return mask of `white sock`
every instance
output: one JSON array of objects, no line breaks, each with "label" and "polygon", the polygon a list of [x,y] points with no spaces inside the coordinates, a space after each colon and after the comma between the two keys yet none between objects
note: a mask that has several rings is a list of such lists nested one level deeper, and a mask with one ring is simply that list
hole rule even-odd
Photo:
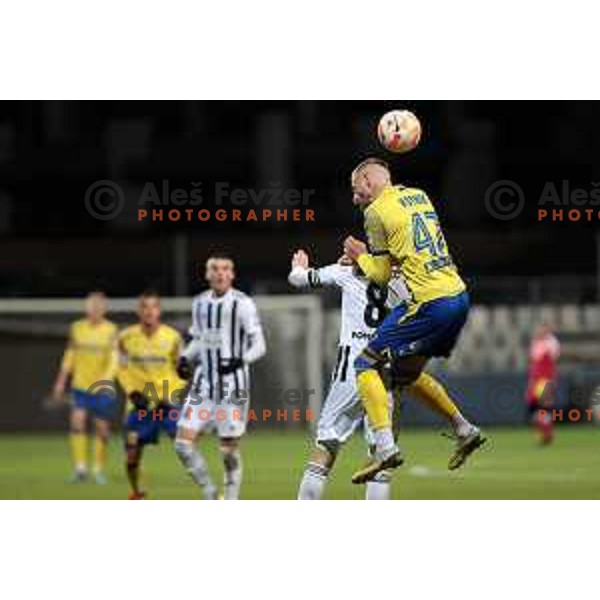
[{"label": "white sock", "polygon": [[203,456],[191,442],[179,440],[175,442],[175,449],[178,457],[196,484],[203,488],[204,495],[206,499],[215,499],[217,490],[209,475],[207,464]]},{"label": "white sock", "polygon": [[458,411],[452,418],[452,424],[455,432],[458,437],[463,437],[469,434],[473,428],[473,425]]},{"label": "white sock", "polygon": [[384,471],[378,473],[372,481],[367,482],[366,487],[366,500],[390,500],[391,496],[391,478],[388,472]]},{"label": "white sock", "polygon": [[224,500],[235,500],[239,499],[240,490],[242,479],[242,462],[239,450],[235,450],[232,452],[222,452],[223,463],[224,467]]},{"label": "white sock", "polygon": [[396,449],[393,433],[391,427],[386,427],[375,430],[373,434],[376,448],[376,452],[378,456],[390,454],[392,450]]},{"label": "white sock", "polygon": [[328,468],[317,463],[309,462],[306,467],[298,492],[297,500],[320,500],[322,497],[329,472]]}]

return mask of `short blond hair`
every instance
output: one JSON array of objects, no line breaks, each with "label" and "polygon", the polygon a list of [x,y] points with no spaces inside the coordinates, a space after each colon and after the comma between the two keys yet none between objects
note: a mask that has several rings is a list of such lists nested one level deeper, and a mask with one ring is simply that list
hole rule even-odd
[{"label": "short blond hair", "polygon": [[100,299],[105,301],[107,300],[107,296],[105,292],[100,290],[93,290],[88,293],[86,297],[87,298],[89,299],[94,298]]},{"label": "short blond hair", "polygon": [[358,164],[354,169],[351,176],[353,180],[362,170],[371,165],[378,166],[384,169],[390,174],[389,164],[384,160],[377,157],[368,157]]}]

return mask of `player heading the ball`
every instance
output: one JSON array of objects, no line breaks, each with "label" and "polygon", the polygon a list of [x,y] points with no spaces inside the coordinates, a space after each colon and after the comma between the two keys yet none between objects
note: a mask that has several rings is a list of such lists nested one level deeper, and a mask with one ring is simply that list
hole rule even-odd
[{"label": "player heading the ball", "polygon": [[[392,184],[389,166],[381,159],[371,158],[359,164],[352,173],[353,203],[362,210],[369,247],[350,236],[344,241],[345,255],[358,265],[367,278],[381,285],[387,285],[395,265],[399,269],[410,294],[408,310],[393,310],[378,328],[375,336],[355,361],[358,389],[374,432],[376,447],[374,461],[353,475],[353,483],[366,483],[382,470],[402,465],[403,457],[394,440],[387,404],[387,395],[380,373],[383,366],[391,360],[397,383],[407,386],[416,380],[431,357],[449,356],[467,319],[470,297],[449,253],[436,211],[424,191]],[[449,465],[451,469],[462,465],[468,456],[485,441],[477,427],[473,426],[457,436],[457,447]],[[451,400],[440,385],[436,392],[440,404],[447,404]]]}]

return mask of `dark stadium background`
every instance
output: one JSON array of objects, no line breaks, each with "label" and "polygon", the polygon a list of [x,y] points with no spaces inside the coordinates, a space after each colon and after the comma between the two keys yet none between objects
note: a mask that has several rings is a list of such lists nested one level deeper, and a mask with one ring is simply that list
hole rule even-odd
[{"label": "dark stadium background", "polygon": [[[130,101],[101,102],[45,101],[0,102],[0,293],[3,298],[50,297],[82,297],[88,290],[101,288],[113,297],[134,296],[149,287],[169,296],[193,294],[203,287],[202,265],[212,251],[231,253],[238,263],[238,287],[251,293],[286,293],[289,259],[294,248],[305,247],[319,264],[335,260],[346,234],[362,235],[360,217],[351,205],[349,176],[354,164],[373,153],[389,158],[396,180],[426,189],[438,209],[456,262],[469,282],[474,303],[487,306],[550,303],[595,303],[600,295],[598,283],[598,221],[570,223],[537,222],[536,201],[547,181],[590,189],[593,181],[600,181],[600,104],[589,102],[422,102],[394,100],[386,101],[184,102]],[[315,222],[202,222],[153,223],[136,221],[137,197],[147,181],[160,187],[164,179],[174,188],[190,189],[191,182],[202,182],[203,208],[216,208],[210,192],[216,182],[228,182],[231,187],[261,189],[275,182],[282,188],[314,190],[309,207],[315,211]],[[64,427],[64,417],[39,413],[39,402],[57,366],[43,357],[60,353],[64,339],[51,337],[37,344],[43,371],[32,363],[29,345],[5,329],[2,334],[5,376],[16,371],[36,382],[35,390],[23,391],[23,378],[5,391],[13,400],[11,411],[5,410],[2,429]],[[415,152],[399,157],[388,155],[377,144],[375,130],[381,113],[397,107],[412,109],[423,122],[422,142]],[[104,221],[93,218],[84,205],[86,190],[98,180],[116,181],[125,191],[125,208],[116,219]],[[489,186],[500,179],[514,181],[523,189],[526,203],[518,218],[500,221],[488,212],[484,199]],[[516,373],[509,380],[522,382],[524,373]],[[328,296],[327,306],[335,306],[335,296]],[[523,420],[520,413],[509,418],[511,422]],[[482,386],[481,379],[468,385]]]},{"label": "dark stadium background", "polygon": [[[286,260],[295,244],[311,248],[321,262],[336,258],[340,241],[349,230],[360,234],[360,223],[351,207],[348,179],[353,164],[371,153],[382,154],[375,137],[376,122],[383,111],[401,106],[417,112],[424,124],[422,145],[410,155],[393,160],[395,176],[401,181],[424,187],[435,200],[458,264],[472,283],[474,301],[481,303],[596,299],[596,234],[599,223],[538,224],[533,207],[511,222],[496,221],[486,210],[483,199],[487,187],[496,180],[513,180],[521,186],[529,203],[534,202],[545,181],[567,179],[588,188],[600,173],[600,110],[596,102],[417,102],[398,100],[382,102],[125,102],[0,102],[0,290],[3,296],[80,296],[83,290],[102,286],[111,295],[131,295],[150,285],[165,294],[193,291],[200,285],[187,277],[178,283],[173,265],[177,237],[186,239],[186,272],[191,274],[213,248],[236,253],[242,285],[250,290],[285,291]],[[115,221],[96,221],[86,212],[83,197],[91,183],[105,178],[133,186],[168,179],[172,187],[190,188],[190,181],[201,181],[207,191],[216,180],[255,189],[275,181],[286,187],[316,190],[310,205],[316,212],[316,224],[156,223],[139,223],[127,208]],[[210,208],[211,196],[205,193],[203,207]]]}]

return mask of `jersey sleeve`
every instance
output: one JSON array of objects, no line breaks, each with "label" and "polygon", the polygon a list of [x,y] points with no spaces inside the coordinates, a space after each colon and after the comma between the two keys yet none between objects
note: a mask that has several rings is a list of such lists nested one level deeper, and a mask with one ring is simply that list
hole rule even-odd
[{"label": "jersey sleeve", "polygon": [[266,352],[266,344],[261,322],[254,301],[248,298],[243,304],[240,316],[244,329],[247,334],[247,341],[245,346],[242,350],[242,358],[245,363],[250,364],[260,359]]},{"label": "jersey sleeve", "polygon": [[195,299],[192,305],[192,321],[191,325],[189,329],[189,333],[192,338],[199,338],[201,331],[201,322],[200,311],[201,303],[199,299]]},{"label": "jersey sleeve", "polygon": [[321,268],[312,268],[306,269],[298,265],[292,269],[287,279],[291,285],[298,288],[308,287],[313,288],[341,286],[341,267],[335,263]]},{"label": "jersey sleeve", "polygon": [[371,281],[379,285],[387,285],[388,281],[390,280],[392,268],[390,257],[388,254],[376,255],[365,253],[358,257],[357,262],[364,275]]},{"label": "jersey sleeve", "polygon": [[370,254],[375,256],[380,255],[385,255],[389,253],[388,247],[386,230],[383,222],[379,214],[374,210],[368,210],[365,214],[365,218],[364,225],[368,243]]},{"label": "jersey sleeve", "polygon": [[358,257],[357,262],[365,276],[370,280],[380,285],[386,285],[391,276],[391,261],[389,253],[386,230],[381,217],[377,211],[368,209],[365,213],[365,231],[368,240],[369,252]]},{"label": "jersey sleeve", "polygon": [[181,353],[183,357],[190,361],[197,360],[200,355],[201,357],[201,333],[200,310],[201,302],[198,300],[194,300],[192,307],[192,323],[189,329],[190,340]]}]

